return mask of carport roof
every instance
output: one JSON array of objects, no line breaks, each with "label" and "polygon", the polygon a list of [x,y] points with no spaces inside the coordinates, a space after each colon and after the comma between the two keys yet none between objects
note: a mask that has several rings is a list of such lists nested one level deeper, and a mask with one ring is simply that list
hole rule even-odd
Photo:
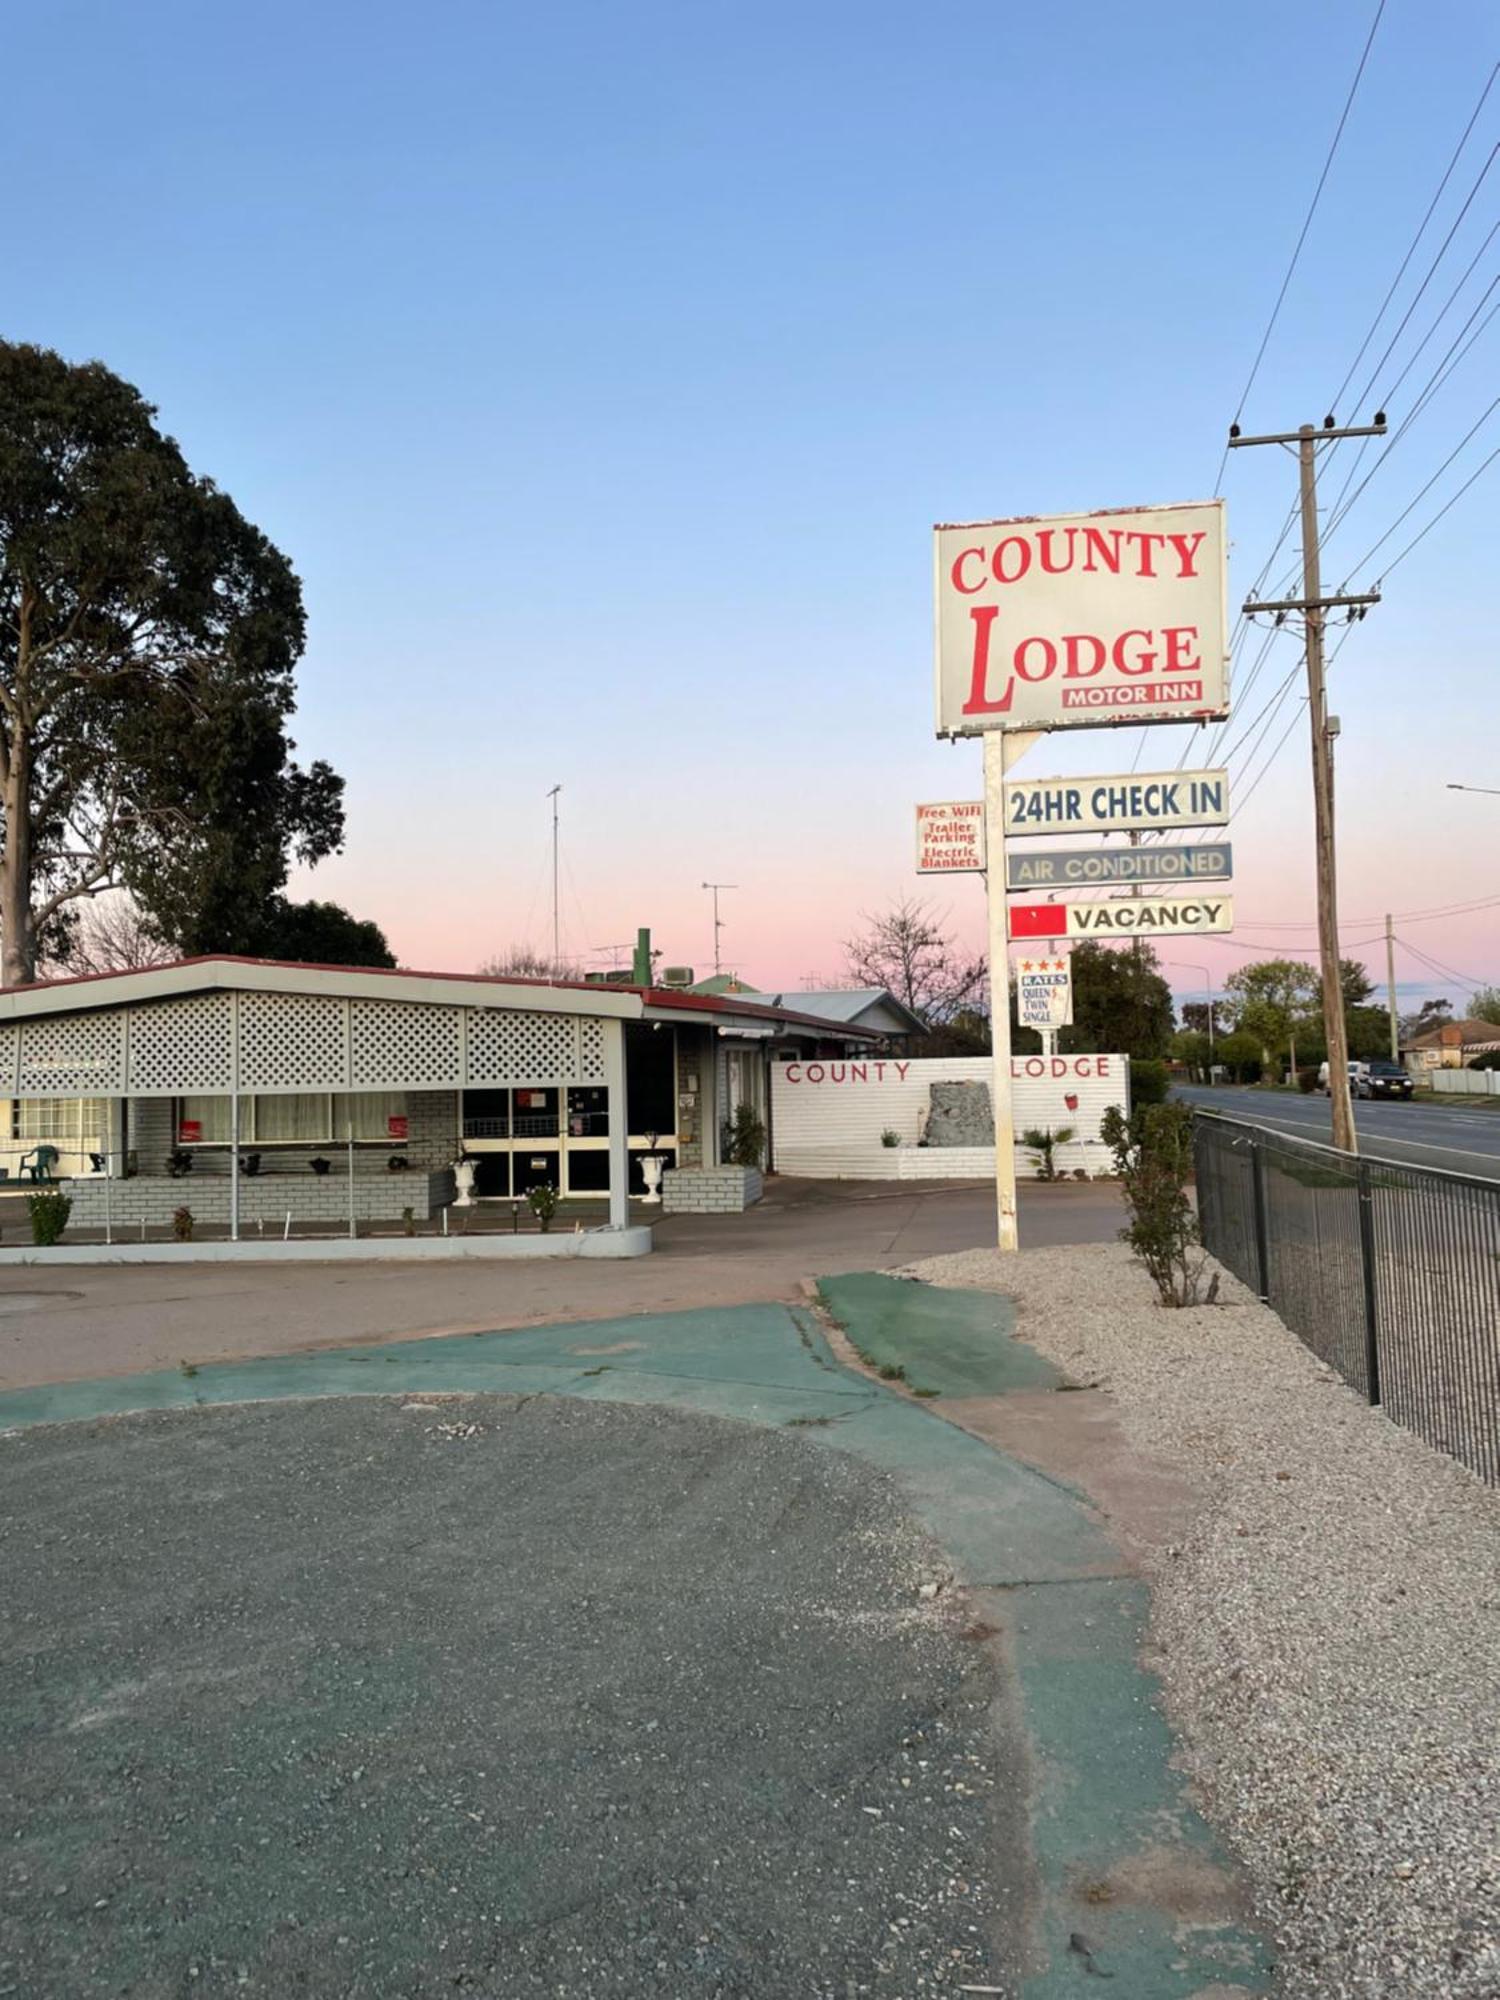
[{"label": "carport roof", "polygon": [[771,1003],[658,988],[398,969],[312,965],[232,955],[202,955],[152,967],[72,976],[0,990],[0,1022],[129,1005],[207,991],[245,990],[393,1000],[440,1005],[503,1006],[521,1011],[556,1012],[605,1019],[695,1022],[733,1032],[738,1023],[753,1032],[810,1030],[838,1039],[877,1039],[867,1029]]}]

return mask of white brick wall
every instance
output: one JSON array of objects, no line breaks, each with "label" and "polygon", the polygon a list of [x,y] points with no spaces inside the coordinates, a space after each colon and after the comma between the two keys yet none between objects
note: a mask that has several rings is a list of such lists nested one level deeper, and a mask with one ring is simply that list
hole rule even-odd
[{"label": "white brick wall", "polygon": [[738,1213],[762,1199],[763,1177],[758,1169],[725,1166],[716,1168],[670,1169],[663,1176],[662,1189],[664,1213]]},{"label": "white brick wall", "polygon": [[[177,1178],[141,1175],[129,1180],[77,1179],[64,1186],[73,1203],[69,1226],[102,1227],[107,1214],[113,1226],[167,1225],[178,1206],[187,1206],[199,1223],[228,1223],[230,1208],[229,1176],[192,1174]],[[289,1211],[295,1221],[347,1222],[350,1210],[349,1182],[337,1173],[317,1177],[309,1172],[305,1178],[290,1174],[241,1176],[239,1208],[242,1223],[282,1222]],[[399,1220],[403,1208],[411,1205],[417,1218],[428,1218],[453,1196],[452,1176],[446,1172],[426,1173],[413,1168],[409,1173],[356,1175],[353,1186],[355,1220]]]}]

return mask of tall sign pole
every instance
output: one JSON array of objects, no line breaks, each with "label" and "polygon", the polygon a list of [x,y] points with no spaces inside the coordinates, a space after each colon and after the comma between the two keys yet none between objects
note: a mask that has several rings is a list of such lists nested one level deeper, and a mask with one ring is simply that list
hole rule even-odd
[{"label": "tall sign pole", "polygon": [[998,1247],[1002,1253],[1018,1250],[1017,1199],[1012,1084],[1012,1050],[1009,981],[1005,784],[1007,772],[1035,742],[1039,732],[987,731],[983,739],[985,824],[986,828],[988,945],[992,1035],[992,1105],[995,1140],[995,1165]]},{"label": "tall sign pole", "polygon": [[1330,418],[1321,430],[1305,424],[1295,433],[1246,438],[1231,430],[1231,448],[1274,443],[1296,447],[1299,459],[1303,586],[1300,599],[1246,602],[1245,613],[1298,611],[1304,616],[1308,701],[1312,746],[1319,951],[1334,1147],[1354,1154],[1358,1148],[1349,1082],[1347,1037],[1339,957],[1332,739],[1325,701],[1324,623],[1327,610],[1346,606],[1352,614],[1380,600],[1378,594],[1322,596],[1316,486],[1316,451],[1319,441],[1385,435],[1384,414],[1371,426],[1336,428]]}]

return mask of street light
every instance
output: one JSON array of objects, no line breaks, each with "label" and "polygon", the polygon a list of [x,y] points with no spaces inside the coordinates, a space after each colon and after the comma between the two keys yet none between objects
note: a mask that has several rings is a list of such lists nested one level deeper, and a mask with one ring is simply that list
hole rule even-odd
[{"label": "street light", "polygon": [[1500,796],[1500,789],[1475,786],[1449,781],[1446,788],[1464,791],[1483,793],[1494,796]]},{"label": "street light", "polygon": [[1214,1005],[1210,970],[1206,967],[1175,961],[1166,961],[1176,969],[1190,970],[1200,974],[1204,978],[1207,997],[1207,1029],[1210,1046],[1210,1068],[1214,1066],[1215,1047],[1214,1024]]}]

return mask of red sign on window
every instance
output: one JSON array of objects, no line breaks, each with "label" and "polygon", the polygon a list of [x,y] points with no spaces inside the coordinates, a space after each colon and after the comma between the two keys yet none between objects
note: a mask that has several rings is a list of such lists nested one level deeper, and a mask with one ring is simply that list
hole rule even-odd
[{"label": "red sign on window", "polygon": [[179,1126],[179,1143],[189,1143],[202,1142],[202,1125],[200,1120],[181,1120]]},{"label": "red sign on window", "polygon": [[388,1116],[387,1123],[388,1136],[393,1139],[406,1140],[409,1135],[408,1117],[405,1115],[393,1114]]}]

